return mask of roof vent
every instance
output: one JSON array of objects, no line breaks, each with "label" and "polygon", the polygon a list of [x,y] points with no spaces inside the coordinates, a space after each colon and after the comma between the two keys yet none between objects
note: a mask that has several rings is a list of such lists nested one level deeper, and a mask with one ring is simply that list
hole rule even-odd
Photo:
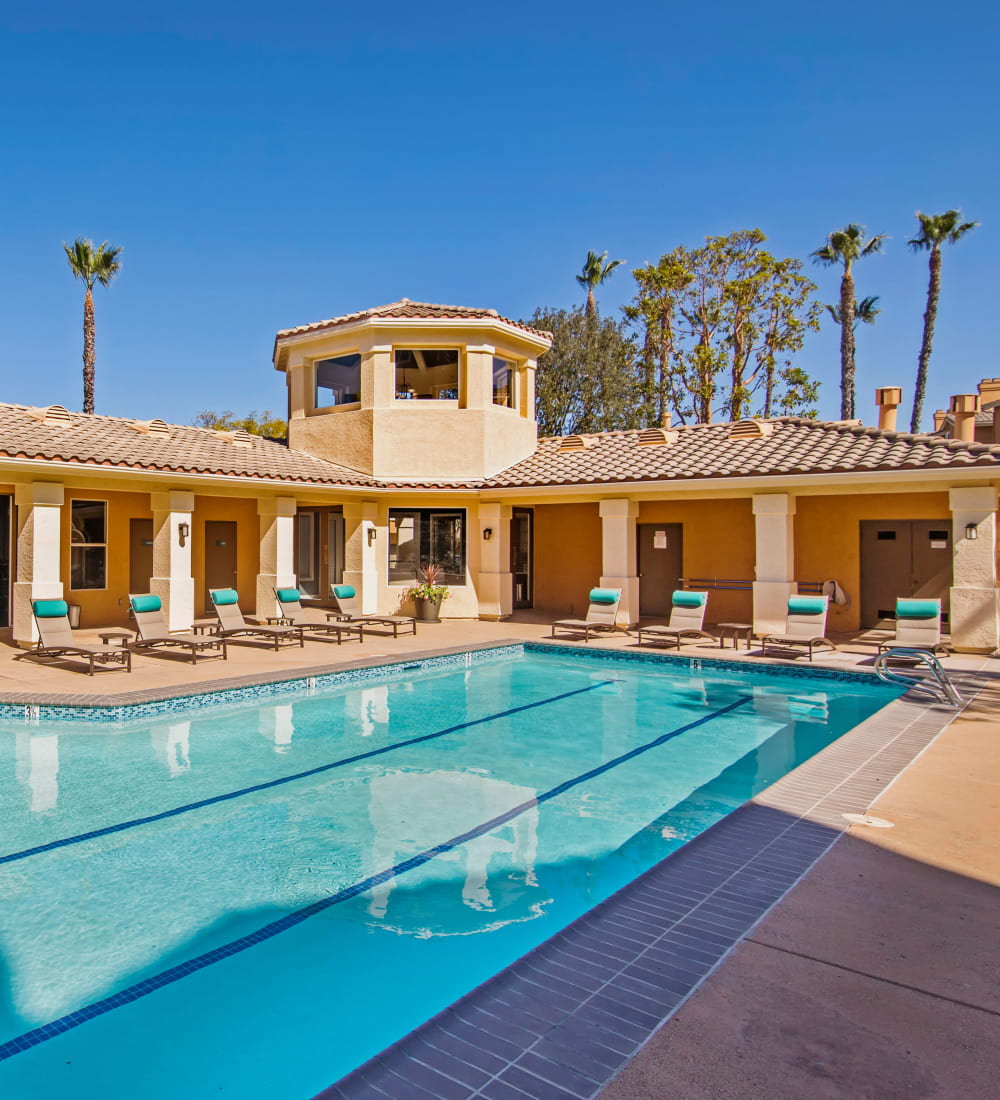
[{"label": "roof vent", "polygon": [[71,414],[66,408],[57,404],[43,408],[34,407],[25,409],[27,415],[47,426],[58,425],[72,426],[73,422]]},{"label": "roof vent", "polygon": [[252,445],[254,438],[252,435],[243,429],[238,429],[232,433],[231,443],[235,446],[248,447]]},{"label": "roof vent", "polygon": [[650,446],[659,446],[672,444],[677,438],[677,432],[657,427],[652,427],[640,431],[637,440],[637,445],[641,447]]},{"label": "roof vent", "polygon": [[730,427],[728,438],[732,441],[746,441],[766,438],[773,432],[774,426],[771,422],[755,419],[746,419],[733,423]]},{"label": "roof vent", "polygon": [[585,437],[578,435],[570,435],[561,438],[558,446],[557,453],[561,453],[586,450],[589,446],[589,442]]},{"label": "roof vent", "polygon": [[169,437],[170,434],[168,425],[161,419],[156,418],[146,421],[134,421],[132,427],[137,431],[143,434],[164,437]]}]

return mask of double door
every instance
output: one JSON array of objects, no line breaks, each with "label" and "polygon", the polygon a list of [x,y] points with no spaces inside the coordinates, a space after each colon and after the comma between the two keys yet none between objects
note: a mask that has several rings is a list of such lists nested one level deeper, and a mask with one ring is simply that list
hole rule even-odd
[{"label": "double door", "polygon": [[895,618],[895,599],[914,597],[942,600],[942,619],[947,622],[949,595],[953,573],[952,525],[949,519],[924,520],[862,521],[860,534],[861,598],[860,623],[863,628],[875,627],[881,622]]}]

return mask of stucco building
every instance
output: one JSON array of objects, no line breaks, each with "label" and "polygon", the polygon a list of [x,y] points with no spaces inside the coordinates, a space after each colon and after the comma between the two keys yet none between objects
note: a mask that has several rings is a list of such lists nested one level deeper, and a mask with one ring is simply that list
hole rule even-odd
[{"label": "stucco building", "polygon": [[250,435],[49,409],[0,404],[0,619],[21,646],[33,640],[30,599],[57,596],[80,608],[82,626],[126,625],[129,592],[157,592],[178,631],[206,613],[208,589],[235,586],[246,613],[275,615],[274,587],[295,585],[321,603],[335,582],[354,584],[367,612],[397,610],[421,563],[441,564],[451,591],[443,615],[501,619],[522,608],[580,613],[594,584],[623,588],[622,623],[667,615],[671,590],[682,585],[710,590],[708,621],[746,620],[762,631],[781,626],[787,595],[836,579],[850,601],[831,607],[830,629],[853,631],[886,621],[898,596],[941,597],[955,647],[990,652],[998,647],[996,504],[1000,462],[991,404],[989,441],[979,395],[957,395],[943,431],[919,436],[894,430],[899,389],[879,390],[880,427],[794,418],[538,439],[534,413],[534,373],[551,337],[490,311],[404,301],[278,332],[272,361],[287,385],[288,445]]}]

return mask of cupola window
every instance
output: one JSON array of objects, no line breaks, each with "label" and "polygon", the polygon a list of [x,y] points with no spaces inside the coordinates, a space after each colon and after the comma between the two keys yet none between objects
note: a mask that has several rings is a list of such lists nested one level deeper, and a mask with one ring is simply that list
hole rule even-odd
[{"label": "cupola window", "polygon": [[315,384],[314,407],[318,409],[360,402],[361,372],[361,355],[356,353],[317,361],[315,365]]},{"label": "cupola window", "polygon": [[493,383],[493,404],[508,408],[515,408],[515,402],[517,367],[515,362],[499,357],[493,357]]},{"label": "cupola window", "polygon": [[457,349],[418,349],[400,348],[395,351],[395,396],[397,400],[459,400],[459,353]]}]

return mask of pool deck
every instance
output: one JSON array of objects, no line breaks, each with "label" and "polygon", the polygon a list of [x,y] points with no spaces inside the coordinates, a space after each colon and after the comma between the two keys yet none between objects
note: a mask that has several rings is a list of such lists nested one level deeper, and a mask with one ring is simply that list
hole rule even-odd
[{"label": "pool deck", "polygon": [[[906,699],[897,700],[526,957],[322,1094],[325,1099],[426,1097],[558,1100],[599,1096],[608,1100],[706,1100],[727,1097],[956,1097],[991,1095],[1000,1072],[1000,853],[994,840],[1000,818],[1000,660],[958,654],[944,661],[975,699],[959,714]],[[14,657],[17,650],[0,648],[0,699],[89,702],[149,698],[294,676],[511,640],[540,641],[549,631],[539,617],[499,623],[456,621],[419,626],[419,635],[274,650],[233,644],[229,660],[189,664],[161,657],[137,657],[133,673],[87,675]],[[877,638],[846,638],[839,653],[814,662],[821,667],[870,670]],[[842,814],[866,811],[895,823],[892,829],[847,825]],[[686,657],[735,657],[732,648],[684,646]],[[590,641],[590,647],[635,649],[634,635]]]}]

